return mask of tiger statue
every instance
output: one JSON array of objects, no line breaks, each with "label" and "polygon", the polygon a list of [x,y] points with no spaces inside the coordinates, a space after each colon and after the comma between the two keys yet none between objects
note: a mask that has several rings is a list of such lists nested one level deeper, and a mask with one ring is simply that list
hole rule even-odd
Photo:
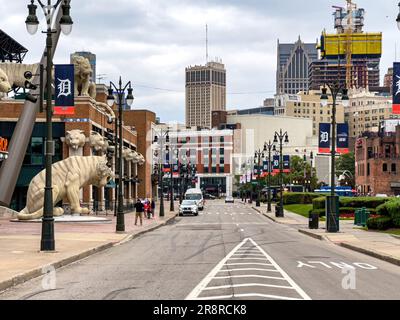
[{"label": "tiger statue", "polygon": [[[80,207],[80,189],[86,186],[91,185],[101,188],[105,186],[114,175],[110,168],[107,165],[107,160],[106,156],[73,156],[52,165],[53,206],[62,200],[66,197],[71,205],[71,212],[81,214],[89,214],[89,209]],[[41,218],[43,215],[45,179],[45,169],[33,178],[28,188],[27,201],[26,207],[22,211],[18,213],[18,220],[29,220]],[[64,209],[59,207],[54,207],[53,216],[60,216],[64,214]]]}]

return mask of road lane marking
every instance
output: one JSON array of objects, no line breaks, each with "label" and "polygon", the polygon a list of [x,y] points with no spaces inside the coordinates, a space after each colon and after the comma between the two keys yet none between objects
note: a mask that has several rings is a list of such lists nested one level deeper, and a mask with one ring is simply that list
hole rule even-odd
[{"label": "road lane marking", "polygon": [[251,283],[248,283],[244,284],[240,284],[226,285],[210,287],[205,288],[204,290],[208,291],[209,290],[215,290],[232,288],[251,287],[264,287],[275,288],[286,289],[295,290],[293,287],[287,286],[272,285],[268,284]]},{"label": "road lane marking", "polygon": [[277,270],[273,270],[258,268],[237,268],[235,269],[230,269],[220,270],[219,273],[224,272],[242,271],[263,271],[267,272],[274,271],[274,272]]},{"label": "road lane marking", "polygon": [[285,280],[285,278],[279,277],[264,276],[260,275],[234,275],[230,276],[218,276],[213,278],[216,279],[222,279],[239,278],[257,278],[268,279],[281,280]]},{"label": "road lane marking", "polygon": [[[242,287],[248,287],[250,291],[252,287],[258,287],[264,290],[276,288],[294,291],[304,300],[312,300],[288,275],[255,241],[250,238],[246,238],[239,244],[208,273],[205,277],[189,294],[185,300],[200,300],[219,299],[218,297],[200,296],[205,292],[218,289],[222,290]],[[264,266],[273,267],[273,269],[263,269],[264,272],[274,272],[280,274],[280,277],[274,277],[251,274],[220,276],[216,275],[221,272],[230,272],[231,270],[223,268],[229,268],[234,265],[237,266]],[[221,295],[220,297],[227,297],[223,299],[246,297],[259,297],[280,299],[300,300],[297,298],[269,294],[275,292],[263,292],[263,294],[251,292],[248,292],[243,295]],[[231,283],[230,285],[218,286],[217,283],[211,283],[221,279],[259,279],[260,283],[253,283],[239,284]],[[234,255],[240,250],[257,250],[262,254],[263,258],[255,258],[247,257],[235,258]],[[265,281],[269,280],[278,280],[288,282],[288,286],[272,284]],[[247,262],[229,263],[230,260],[248,261]],[[253,261],[261,261],[266,261],[263,263]],[[239,269],[232,269],[234,271],[239,271]],[[262,269],[260,267],[252,269]],[[251,270],[241,270],[244,271],[253,271]]]},{"label": "road lane marking", "polygon": [[257,256],[255,257],[260,256],[264,256],[261,254],[251,254],[250,252],[250,254],[246,252],[246,253],[233,254],[235,255],[233,256],[244,256],[242,255],[251,256]]},{"label": "road lane marking", "polygon": [[252,294],[234,294],[221,296],[201,297],[197,298],[197,300],[221,300],[225,299],[242,298],[253,298],[257,297],[274,299],[281,300],[303,300],[297,298],[287,297],[274,295],[270,295],[254,293]]}]

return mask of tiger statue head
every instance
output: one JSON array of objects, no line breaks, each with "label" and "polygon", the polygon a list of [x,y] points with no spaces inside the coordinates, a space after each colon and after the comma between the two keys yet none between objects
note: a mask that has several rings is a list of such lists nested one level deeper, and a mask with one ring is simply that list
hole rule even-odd
[{"label": "tiger statue head", "polygon": [[83,130],[70,130],[72,131],[67,131],[66,136],[66,143],[74,150],[76,150],[85,145],[86,139],[85,135]]},{"label": "tiger statue head", "polygon": [[12,90],[7,74],[1,69],[0,70],[0,92],[2,93],[6,93]]},{"label": "tiger statue head", "polygon": [[93,185],[100,188],[105,186],[109,181],[115,177],[115,176],[111,169],[107,165],[107,157],[103,156],[101,161],[97,164],[96,169],[97,176],[95,180],[94,182],[93,180]]}]

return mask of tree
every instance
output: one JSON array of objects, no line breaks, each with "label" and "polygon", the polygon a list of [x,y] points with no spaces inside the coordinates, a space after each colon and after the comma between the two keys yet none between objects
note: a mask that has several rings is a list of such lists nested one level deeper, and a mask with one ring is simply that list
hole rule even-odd
[{"label": "tree", "polygon": [[346,178],[340,182],[344,183],[353,187],[355,186],[355,157],[354,152],[350,152],[352,153],[343,154],[337,159],[336,166],[336,174],[338,177],[343,175]]}]

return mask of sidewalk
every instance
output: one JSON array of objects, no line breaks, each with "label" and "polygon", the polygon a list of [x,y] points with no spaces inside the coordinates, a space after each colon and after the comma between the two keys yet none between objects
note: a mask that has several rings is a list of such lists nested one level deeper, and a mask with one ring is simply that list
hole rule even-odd
[{"label": "sidewalk", "polygon": [[273,221],[279,223],[294,226],[299,232],[320,240],[325,240],[352,250],[360,252],[374,257],[400,266],[400,238],[379,232],[373,232],[365,231],[354,225],[353,220],[340,220],[340,231],[337,233],[326,233],[326,222],[320,221],[318,230],[311,230],[308,226],[308,218],[302,216],[285,210],[284,213],[284,218],[279,218],[275,217],[275,206],[273,205],[271,213],[267,213],[266,205],[262,205],[259,209],[252,205],[253,209],[257,210]]},{"label": "sidewalk", "polygon": [[142,227],[138,221],[138,226],[134,225],[135,214],[132,212],[125,214],[125,233],[115,233],[116,219],[113,215],[99,216],[112,220],[104,223],[55,223],[55,253],[40,253],[41,223],[11,222],[9,217],[0,217],[0,291],[29,280],[43,274],[43,267],[51,265],[56,269],[84,258],[95,253],[130,240],[144,233],[160,227],[176,217],[178,204],[175,204],[175,212],[169,212],[169,206],[165,208],[165,217],[159,218],[159,206],[156,207],[156,215],[154,219],[144,219]]}]

